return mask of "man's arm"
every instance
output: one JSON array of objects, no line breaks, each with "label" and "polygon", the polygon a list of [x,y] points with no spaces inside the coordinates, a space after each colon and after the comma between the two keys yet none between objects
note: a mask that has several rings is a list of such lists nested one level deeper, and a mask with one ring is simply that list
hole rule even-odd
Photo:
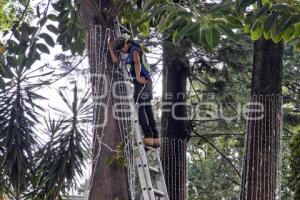
[{"label": "man's arm", "polygon": [[108,46],[110,53],[113,63],[118,63],[119,62],[118,58],[115,53],[113,49],[112,48],[112,42],[108,42]]},{"label": "man's arm", "polygon": [[141,70],[140,56],[138,52],[139,51],[134,51],[133,56],[135,70],[136,78],[139,83],[146,84],[151,82],[145,79],[145,78],[140,76]]}]

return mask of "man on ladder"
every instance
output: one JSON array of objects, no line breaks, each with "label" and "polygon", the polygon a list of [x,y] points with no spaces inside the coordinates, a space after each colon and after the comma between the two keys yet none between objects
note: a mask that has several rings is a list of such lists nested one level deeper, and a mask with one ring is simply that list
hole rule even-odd
[{"label": "man on ladder", "polygon": [[[117,24],[116,27],[116,33],[119,37],[108,44],[113,63],[118,63],[118,58],[115,53],[116,49],[122,52],[128,54],[125,64],[129,65],[130,72],[134,85],[134,98],[129,100],[131,105],[135,103],[135,109],[132,114],[134,132],[136,143],[136,150],[135,163],[136,165],[143,198],[143,200],[169,200],[167,189],[159,153],[157,149],[160,145],[160,141],[154,118],[151,104],[152,96],[152,82],[150,74],[150,68],[145,61],[145,58],[141,46],[130,40],[122,37]],[[124,79],[128,80],[127,70],[122,67],[122,71],[124,74]],[[130,86],[126,85],[127,95],[131,92]],[[140,128],[142,128],[145,137],[143,142]],[[148,154],[145,153],[147,149]]]},{"label": "man on ladder", "polygon": [[128,54],[125,63],[129,66],[131,78],[133,79],[134,87],[134,101],[139,104],[138,110],[139,122],[143,131],[144,135],[144,145],[149,146],[156,148],[160,147],[160,140],[153,113],[151,102],[153,98],[152,89],[152,82],[150,74],[150,68],[146,61],[145,56],[140,45],[128,39],[120,37],[108,43],[110,54],[114,63],[118,63],[119,62],[118,58],[115,53],[115,51],[120,51]]}]

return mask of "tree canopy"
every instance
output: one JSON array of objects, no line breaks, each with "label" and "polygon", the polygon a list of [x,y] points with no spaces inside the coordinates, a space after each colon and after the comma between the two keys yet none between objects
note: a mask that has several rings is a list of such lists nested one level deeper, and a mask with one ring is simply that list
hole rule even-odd
[{"label": "tree canopy", "polygon": [[[224,0],[219,2],[190,0],[184,1],[147,0],[138,5],[135,1],[127,1],[123,4],[119,1],[113,1],[113,9],[103,9],[112,19],[117,15],[122,25],[128,28],[130,34],[145,45],[148,51],[161,45],[167,35],[178,49],[184,42],[190,45],[187,55],[190,65],[188,76],[188,101],[191,106],[189,111],[191,130],[191,138],[188,149],[189,189],[189,199],[238,199],[245,131],[245,120],[234,117],[238,111],[238,105],[247,103],[250,92],[253,50],[252,42],[263,37],[276,43],[282,42],[286,43],[283,60],[284,129],[283,142],[283,174],[282,199],[298,199],[300,194],[299,166],[300,102],[299,97],[300,85],[299,81],[300,71],[299,66],[300,34],[300,2],[293,0]],[[73,84],[68,95],[61,89],[57,89],[57,93],[65,105],[65,109],[55,108],[48,109],[40,105],[42,101],[47,101],[47,94],[43,93],[45,87],[54,86],[57,80],[65,80],[73,72],[83,70],[80,67],[86,55],[85,32],[80,14],[80,1],[63,0],[49,1],[35,4],[25,0],[0,0],[0,85],[0,193],[13,199],[27,198],[38,199],[58,199],[77,189],[84,174],[87,158],[91,155],[89,144],[90,136],[83,125],[90,125],[92,117],[91,113],[90,90],[80,93],[80,83]],[[220,118],[210,121],[193,118],[198,111],[193,106],[204,99],[222,105],[224,115],[233,116],[231,120]],[[57,61],[61,65],[44,62],[45,55],[54,56],[57,50],[63,54],[56,55]],[[211,114],[210,107],[204,106],[200,114],[206,116]],[[58,112],[59,118],[48,116],[49,112]],[[47,141],[42,141],[41,134],[47,134]],[[105,18],[95,19],[95,25]],[[162,54],[161,50],[151,53]]]}]

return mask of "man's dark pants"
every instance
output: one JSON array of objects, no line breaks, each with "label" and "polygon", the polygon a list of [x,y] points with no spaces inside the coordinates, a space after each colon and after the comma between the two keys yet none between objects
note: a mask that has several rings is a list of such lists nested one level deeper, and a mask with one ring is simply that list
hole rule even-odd
[{"label": "man's dark pants", "polygon": [[136,81],[134,81],[134,99],[138,104],[138,110],[139,122],[143,131],[145,138],[159,138],[158,130],[157,129],[152,108],[151,101],[153,99],[152,84],[141,84]]}]

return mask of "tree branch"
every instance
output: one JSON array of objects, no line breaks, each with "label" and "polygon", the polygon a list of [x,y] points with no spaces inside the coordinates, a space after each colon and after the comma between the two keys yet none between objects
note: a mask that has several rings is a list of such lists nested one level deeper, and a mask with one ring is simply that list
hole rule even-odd
[{"label": "tree branch", "polygon": [[241,175],[239,171],[229,158],[223,153],[211,142],[203,136],[200,134],[194,131],[193,132],[193,133],[200,137],[202,139],[206,142],[212,147],[227,161],[233,168],[237,175],[241,178]]},{"label": "tree branch", "polygon": [[229,136],[233,136],[234,138],[234,136],[238,137],[243,136],[246,134],[231,133],[207,133],[205,134],[196,135],[194,136],[192,134],[192,137],[200,137],[200,136],[205,137],[214,137]]}]

